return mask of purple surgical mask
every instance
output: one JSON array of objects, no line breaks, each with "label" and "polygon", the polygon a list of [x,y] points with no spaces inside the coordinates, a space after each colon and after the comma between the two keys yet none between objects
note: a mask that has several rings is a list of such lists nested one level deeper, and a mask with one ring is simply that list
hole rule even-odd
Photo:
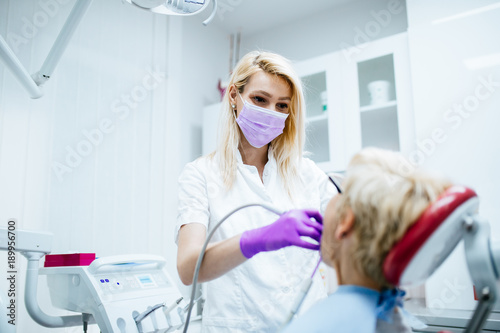
[{"label": "purple surgical mask", "polygon": [[244,103],[244,105],[239,115],[236,120],[246,139],[253,147],[260,148],[269,143],[283,132],[288,114],[284,114],[279,112],[264,108],[251,104],[244,100],[240,94],[240,97]]}]

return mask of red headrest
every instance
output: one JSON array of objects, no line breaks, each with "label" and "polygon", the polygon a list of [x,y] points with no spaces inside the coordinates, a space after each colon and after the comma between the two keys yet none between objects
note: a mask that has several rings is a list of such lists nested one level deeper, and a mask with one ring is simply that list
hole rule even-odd
[{"label": "red headrest", "polygon": [[391,284],[404,286],[415,285],[423,282],[436,270],[452,251],[462,238],[463,232],[462,222],[465,215],[472,214],[477,211],[479,201],[475,192],[468,188],[461,186],[452,186],[445,191],[436,201],[428,206],[417,221],[410,227],[402,238],[391,250],[384,261],[384,275]]}]

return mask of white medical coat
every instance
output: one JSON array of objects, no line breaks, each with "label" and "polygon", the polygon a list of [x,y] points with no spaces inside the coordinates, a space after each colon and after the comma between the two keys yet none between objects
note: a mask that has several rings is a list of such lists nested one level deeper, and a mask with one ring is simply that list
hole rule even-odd
[{"label": "white medical coat", "polygon": [[[218,333],[229,332],[276,332],[287,316],[303,280],[310,277],[319,258],[319,252],[295,247],[288,247],[277,251],[260,253],[222,276],[207,283],[205,302],[202,319],[202,331]],[[299,170],[300,181],[295,182],[294,202],[287,196],[274,159],[269,153],[269,160],[264,169],[262,182],[256,167],[244,164],[238,151],[237,175],[233,187],[228,192],[224,187],[217,158],[202,157],[186,165],[179,178],[178,215],[176,230],[176,239],[181,225],[192,223],[201,223],[207,227],[207,234],[227,213],[244,204],[257,202],[269,204],[282,211],[301,208],[315,209],[323,213],[328,202],[336,192],[326,175],[309,159],[303,157]],[[258,228],[270,224],[279,217],[261,207],[250,207],[237,212],[225,221],[214,234],[211,241],[215,242],[226,239],[250,229]],[[301,313],[316,301],[327,296],[320,274],[316,274],[314,283],[301,308]]]}]

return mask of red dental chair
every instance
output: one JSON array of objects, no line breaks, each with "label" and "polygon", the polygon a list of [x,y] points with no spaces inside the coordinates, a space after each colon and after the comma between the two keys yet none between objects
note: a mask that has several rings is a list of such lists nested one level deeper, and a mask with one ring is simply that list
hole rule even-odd
[{"label": "red dental chair", "polygon": [[453,186],[448,189],[433,203],[427,208],[415,224],[411,226],[404,236],[393,248],[389,253],[384,262],[384,274],[388,281],[397,286],[406,287],[419,285],[432,275],[454,249],[463,238],[467,263],[470,274],[478,294],[479,302],[464,332],[469,333],[475,333],[480,331],[494,306],[498,292],[496,283],[500,266],[500,251],[491,248],[489,224],[477,214],[479,200],[474,190],[461,186]]}]

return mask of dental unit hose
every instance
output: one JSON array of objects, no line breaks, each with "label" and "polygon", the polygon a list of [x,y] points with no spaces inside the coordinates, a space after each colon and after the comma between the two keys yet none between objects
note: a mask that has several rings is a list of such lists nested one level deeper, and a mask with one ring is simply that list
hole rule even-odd
[{"label": "dental unit hose", "polygon": [[[224,222],[233,214],[242,209],[255,206],[259,206],[268,210],[280,216],[284,213],[269,205],[261,203],[251,203],[239,207],[230,212],[220,220],[209,234],[202,248],[196,264],[193,279],[190,301],[187,307],[187,315],[183,333],[186,333],[189,325],[192,309],[194,304],[201,296],[195,300],[195,296],[200,267],[207,247],[210,240],[215,232],[223,222]],[[288,325],[298,311],[310,289],[313,281],[313,278],[322,260],[321,256],[310,278],[304,281],[292,307],[289,315],[281,328],[282,329]]]},{"label": "dental unit hose", "polygon": [[230,212],[226,215],[217,223],[213,229],[209,234],[202,248],[196,264],[193,279],[190,301],[186,318],[186,322],[184,328],[183,333],[187,333],[187,331],[189,324],[192,310],[195,298],[196,289],[200,267],[203,260],[204,255],[209,242],[215,232],[223,222],[225,222],[229,217],[235,213],[240,210],[248,207],[259,206],[264,208],[278,215],[278,216],[284,213],[269,205],[261,203],[251,203],[239,207]]}]

